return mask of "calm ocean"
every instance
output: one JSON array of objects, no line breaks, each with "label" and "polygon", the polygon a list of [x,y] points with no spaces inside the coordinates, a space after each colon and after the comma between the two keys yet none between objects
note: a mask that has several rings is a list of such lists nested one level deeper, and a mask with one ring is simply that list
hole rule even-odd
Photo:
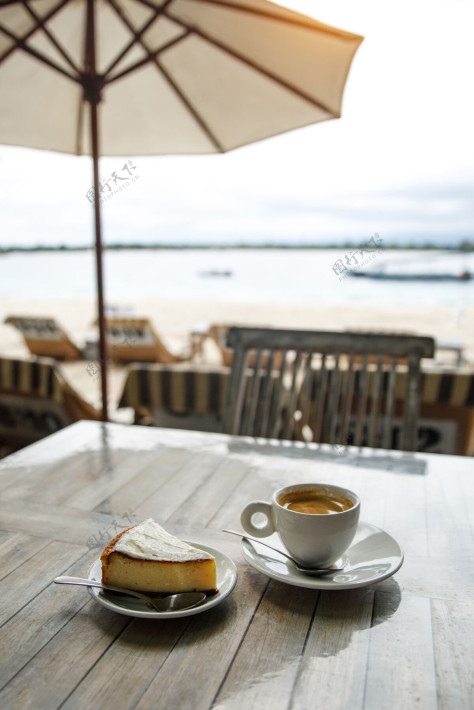
[{"label": "calm ocean", "polygon": [[[462,254],[428,251],[402,251],[377,248],[367,251],[353,247],[339,250],[263,249],[229,249],[135,250],[113,251],[106,254],[104,265],[106,298],[132,301],[140,298],[211,300],[241,303],[304,303],[308,305],[334,304],[375,305],[392,303],[422,305],[447,305],[463,307],[474,303],[474,281],[464,282],[406,282],[348,277],[346,268],[379,270],[383,265],[388,271],[447,273],[474,272],[474,253]],[[0,298],[94,297],[95,291],[94,258],[92,252],[43,252],[0,255]]]}]

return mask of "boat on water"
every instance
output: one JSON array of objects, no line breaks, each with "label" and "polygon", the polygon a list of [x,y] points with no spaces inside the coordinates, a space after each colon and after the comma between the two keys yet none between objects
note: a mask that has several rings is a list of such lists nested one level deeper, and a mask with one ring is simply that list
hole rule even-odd
[{"label": "boat on water", "polygon": [[350,270],[349,275],[353,277],[359,277],[383,280],[408,281],[446,281],[467,282],[473,279],[473,274],[467,271],[453,274],[445,273],[394,273],[383,271],[362,271]]},{"label": "boat on water", "polygon": [[470,282],[474,277],[474,253],[466,253],[441,251],[428,255],[424,254],[421,258],[415,254],[401,258],[389,257],[372,264],[367,268],[360,268],[366,265],[362,263],[348,270],[348,275],[357,278],[363,278],[377,280],[397,281],[442,282]]},{"label": "boat on water", "polygon": [[233,272],[230,270],[210,269],[212,270],[201,271],[199,272],[199,276],[208,278],[209,277],[229,277],[233,275]]}]

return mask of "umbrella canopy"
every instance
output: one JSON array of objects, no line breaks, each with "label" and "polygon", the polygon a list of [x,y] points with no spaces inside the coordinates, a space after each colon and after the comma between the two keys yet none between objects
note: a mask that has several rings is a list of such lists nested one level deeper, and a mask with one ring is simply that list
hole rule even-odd
[{"label": "umbrella canopy", "polygon": [[106,363],[98,156],[220,153],[303,126],[339,117],[346,78],[362,37],[323,24],[265,0],[0,0],[0,143],[82,155],[87,153],[93,157],[98,296],[103,415],[107,419]]}]

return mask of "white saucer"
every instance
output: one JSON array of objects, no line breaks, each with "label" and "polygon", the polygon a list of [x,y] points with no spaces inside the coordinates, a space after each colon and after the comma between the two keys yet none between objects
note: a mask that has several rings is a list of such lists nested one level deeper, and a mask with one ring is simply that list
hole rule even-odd
[{"label": "white saucer", "polygon": [[[279,556],[258,543],[242,539],[242,553],[247,562],[256,569],[270,577],[294,586],[325,590],[340,590],[366,586],[385,579],[394,574],[402,565],[404,556],[399,544],[387,533],[372,524],[360,522],[353,543],[343,556],[333,564],[338,567],[344,567],[343,571],[321,577],[311,577],[298,571],[291,561]],[[272,546],[284,548],[278,536],[274,535],[270,537]]]},{"label": "white saucer", "polygon": [[[237,570],[231,559],[221,552],[211,547],[193,542],[188,542],[193,546],[209,553],[215,557],[217,570],[217,583],[218,593],[208,597],[197,606],[187,609],[169,612],[159,612],[155,610],[151,610],[146,606],[146,602],[130,597],[122,597],[112,594],[105,596],[103,592],[97,588],[88,587],[89,592],[94,600],[110,610],[129,616],[164,619],[184,617],[201,613],[221,603],[234,589],[237,578]],[[101,581],[101,562],[98,558],[92,566],[89,572],[89,579]]]}]

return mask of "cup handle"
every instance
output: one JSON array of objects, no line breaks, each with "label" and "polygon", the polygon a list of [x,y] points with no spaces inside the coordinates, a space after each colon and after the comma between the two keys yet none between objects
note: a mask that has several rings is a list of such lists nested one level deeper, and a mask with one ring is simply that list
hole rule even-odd
[{"label": "cup handle", "polygon": [[[256,537],[266,537],[275,532],[272,515],[272,506],[268,502],[262,501],[255,501],[248,504],[241,513],[241,524],[246,532]],[[266,518],[266,523],[262,526],[257,526],[253,524],[251,518],[255,513],[262,513]]]}]

